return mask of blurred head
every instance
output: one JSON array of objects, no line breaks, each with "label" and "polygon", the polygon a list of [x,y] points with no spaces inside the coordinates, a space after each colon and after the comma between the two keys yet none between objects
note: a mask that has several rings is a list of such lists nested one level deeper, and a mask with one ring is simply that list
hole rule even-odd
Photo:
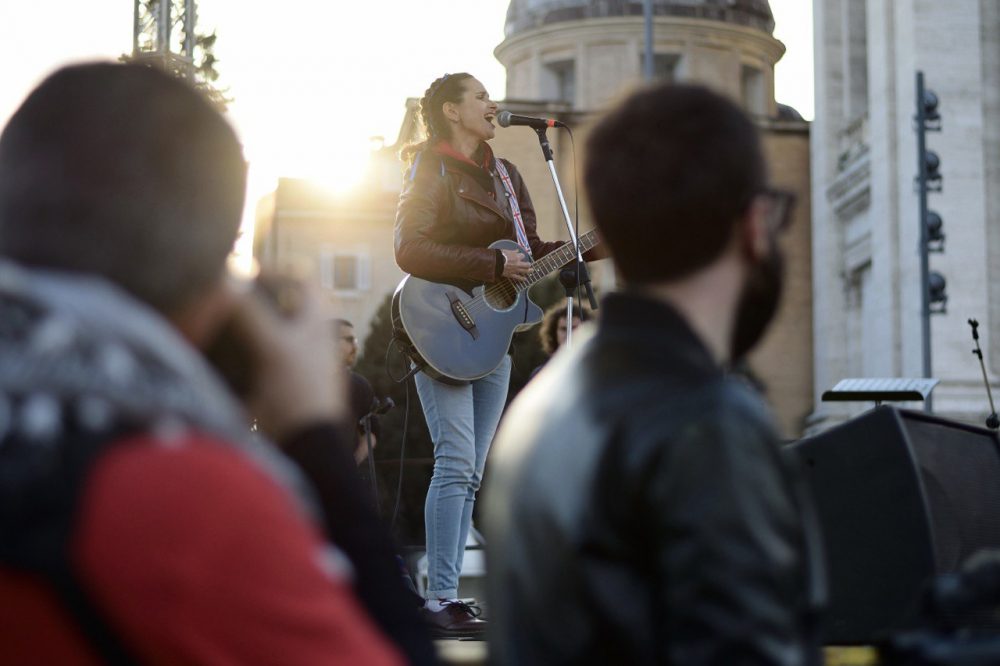
[{"label": "blurred head", "polygon": [[66,67],[51,75],[28,96],[0,135],[0,254],[24,265],[101,276],[120,286],[140,300],[167,314],[183,307],[219,281],[237,235],[245,191],[245,164],[235,132],[215,108],[190,86],[158,70],[144,66],[102,63]]},{"label": "blurred head", "polygon": [[345,366],[349,368],[353,368],[357,361],[358,349],[357,339],[355,335],[353,324],[349,321],[342,319],[334,319],[333,324],[338,354]]},{"label": "blurred head", "polygon": [[637,285],[680,279],[713,262],[730,242],[738,222],[744,217],[756,195],[766,187],[766,172],[757,130],[741,109],[725,98],[703,87],[686,85],[660,85],[636,92],[608,114],[596,127],[588,139],[585,181],[594,219],[615,260],[618,271],[627,283]]},{"label": "blurred head", "polygon": [[[774,239],[787,221],[788,199],[768,188],[765,163],[758,132],[750,119],[736,104],[702,86],[664,84],[636,91],[598,123],[588,140],[585,181],[595,223],[613,255],[618,272],[631,287],[678,282],[712,265],[736,246],[746,267],[733,338],[733,358],[739,358],[759,339],[777,307],[782,279],[782,258]],[[768,234],[767,250],[758,252],[753,243],[743,241],[751,226]]]},{"label": "blurred head", "polygon": [[[566,310],[566,303],[565,299],[547,309],[543,318],[539,331],[540,340],[544,351],[550,355],[565,343],[567,335]],[[576,306],[574,310],[572,329],[575,330],[581,322],[591,320],[592,313],[588,308]]]}]

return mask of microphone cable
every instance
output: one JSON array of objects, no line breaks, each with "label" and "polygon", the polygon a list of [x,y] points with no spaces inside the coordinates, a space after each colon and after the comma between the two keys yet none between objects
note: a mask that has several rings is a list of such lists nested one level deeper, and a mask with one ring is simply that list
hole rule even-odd
[{"label": "microphone cable", "polygon": [[387,413],[396,406],[391,396],[385,396],[383,400],[374,394],[368,412],[358,423],[364,428],[368,453],[367,459],[373,494],[377,510],[381,514],[381,506],[377,482],[377,474],[374,461],[374,445],[372,439],[375,428],[376,418]]},{"label": "microphone cable", "polygon": [[582,281],[583,269],[581,266],[582,253],[580,252],[579,239],[580,235],[579,230],[579,183],[577,163],[577,155],[575,147],[575,138],[569,125],[565,125],[564,128],[569,136],[571,145],[574,188],[574,229],[575,243],[574,241],[575,256],[577,259],[575,268],[576,276],[576,299],[578,303],[582,303],[583,294],[582,289]]},{"label": "microphone cable", "polygon": [[408,424],[410,408],[410,387],[411,381],[406,381],[405,386],[404,417],[403,430],[403,435],[400,447],[400,457],[396,495],[392,516],[390,522],[390,532],[394,529],[398,515],[400,504],[403,482],[405,450],[406,439],[408,431]]},{"label": "microphone cable", "polygon": [[410,386],[414,372],[410,371],[398,378],[391,373],[389,356],[394,346],[402,347],[401,353],[404,359],[408,359],[405,344],[394,335],[387,346],[384,364],[384,370],[387,376],[396,383],[404,383],[405,391],[403,426],[400,444],[399,464],[396,495],[389,527],[390,533],[394,530],[398,515],[400,505],[403,481],[406,442],[408,437],[408,427],[410,408]]},{"label": "microphone cable", "polygon": [[374,459],[374,448],[372,442],[372,418],[379,401],[375,395],[370,410],[362,419],[364,425],[368,455],[368,465],[373,495],[377,512],[381,514],[381,507],[378,489]]},{"label": "microphone cable", "polygon": [[[571,129],[567,125],[566,130],[570,138],[573,168],[574,190],[574,221],[575,249],[578,260],[576,268],[576,273],[577,283],[576,287],[578,303],[582,302],[582,273],[580,265],[582,261],[582,254],[579,247],[579,189],[577,163],[577,154],[575,148],[575,139]],[[567,322],[567,326],[571,326],[573,322]]]}]

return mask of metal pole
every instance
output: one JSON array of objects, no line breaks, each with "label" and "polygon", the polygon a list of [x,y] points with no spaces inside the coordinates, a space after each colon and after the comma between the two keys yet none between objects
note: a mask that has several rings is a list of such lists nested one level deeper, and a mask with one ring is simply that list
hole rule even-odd
[{"label": "metal pole", "polygon": [[654,75],[653,25],[653,19],[652,0],[644,0],[645,40],[644,65],[644,80],[648,83],[653,81]]},{"label": "metal pole", "polygon": [[568,348],[570,348],[572,344],[573,331],[572,322],[574,314],[574,296],[567,296],[566,319],[566,339],[564,344]]},{"label": "metal pole", "polygon": [[183,47],[185,55],[192,65],[191,73],[193,77],[196,21],[197,23],[197,13],[195,0],[185,0],[185,42]]},{"label": "metal pole", "polygon": [[582,255],[580,251],[572,220],[555,168],[553,160],[549,159],[547,163],[556,191],[558,199],[563,216],[571,241],[576,248],[577,252],[577,260],[583,262]]},{"label": "metal pole", "polygon": [[156,47],[156,54],[164,56],[170,52],[171,16],[171,0],[161,0],[159,6],[159,13],[157,29],[159,42]]},{"label": "metal pole", "polygon": [[140,50],[139,46],[140,46],[139,38],[141,29],[140,26],[140,4],[141,0],[134,0],[134,11],[133,34],[133,51],[132,53],[133,57],[138,56]]},{"label": "metal pole", "polygon": [[[924,103],[924,78],[922,70],[916,73],[916,101],[917,113],[916,117],[917,131],[919,222],[920,229],[919,242],[921,292],[922,359],[924,378],[931,378],[931,331],[930,320],[928,235],[926,222],[928,209],[927,200],[928,191],[927,184],[926,145],[926,121]],[[932,396],[928,395],[924,405],[927,412],[933,412]]]},{"label": "metal pole", "polygon": [[554,160],[550,145],[548,141],[545,128],[534,129],[539,139],[542,152],[552,178],[568,233],[571,241],[576,251],[576,255],[579,284],[585,287],[592,310],[597,308],[597,303],[594,297],[589,277],[579,244],[579,240],[575,232],[573,222],[568,209],[554,164]]}]

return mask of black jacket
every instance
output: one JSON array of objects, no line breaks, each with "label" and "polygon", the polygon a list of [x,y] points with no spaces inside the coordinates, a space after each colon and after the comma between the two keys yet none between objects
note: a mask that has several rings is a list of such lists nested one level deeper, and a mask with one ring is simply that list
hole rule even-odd
[{"label": "black jacket", "polygon": [[491,655],[499,665],[568,664],[770,664],[795,665],[820,663],[815,637],[815,610],[824,594],[813,522],[804,518],[806,493],[782,451],[763,403],[743,384],[725,377],[685,321],[668,306],[633,295],[615,294],[605,300],[597,333],[575,339],[574,350],[558,355],[521,394],[506,415],[492,455],[486,510]]}]

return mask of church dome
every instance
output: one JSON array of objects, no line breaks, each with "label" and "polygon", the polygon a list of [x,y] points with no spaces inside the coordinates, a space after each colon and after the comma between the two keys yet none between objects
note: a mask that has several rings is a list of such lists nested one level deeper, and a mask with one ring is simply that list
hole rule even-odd
[{"label": "church dome", "polygon": [[[642,17],[644,13],[644,4],[642,0],[511,0],[506,17],[505,34],[509,38],[524,31],[555,23],[591,18],[626,16]],[[653,0],[653,16],[670,16],[714,20],[761,29],[769,34],[773,33],[774,21],[768,0]]]}]

